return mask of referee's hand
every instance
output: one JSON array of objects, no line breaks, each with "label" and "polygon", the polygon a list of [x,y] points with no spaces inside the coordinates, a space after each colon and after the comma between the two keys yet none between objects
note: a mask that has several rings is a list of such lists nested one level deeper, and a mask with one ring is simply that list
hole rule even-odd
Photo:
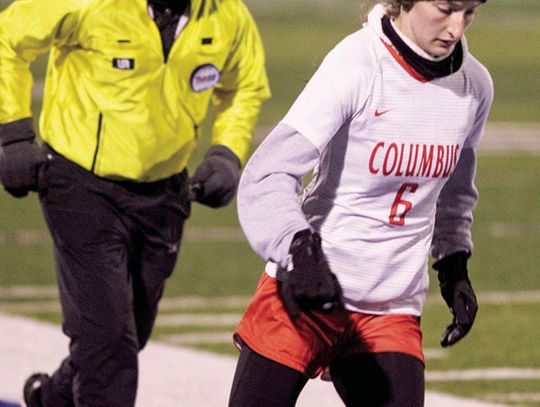
[{"label": "referee's hand", "polygon": [[215,145],[208,150],[203,161],[196,169],[193,176],[190,180],[191,199],[207,206],[214,208],[225,206],[234,198],[240,177],[240,160],[231,150],[224,146],[220,145]]}]

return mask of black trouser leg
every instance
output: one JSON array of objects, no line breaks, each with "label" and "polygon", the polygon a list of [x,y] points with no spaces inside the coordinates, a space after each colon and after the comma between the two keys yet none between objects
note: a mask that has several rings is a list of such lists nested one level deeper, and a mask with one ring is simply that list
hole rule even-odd
[{"label": "black trouser leg", "polygon": [[145,245],[139,242],[136,253],[132,254],[131,268],[133,296],[134,300],[133,306],[139,350],[142,350],[147,343],[150,337],[158,311],[158,303],[162,296],[165,286],[166,279],[173,271],[178,252],[177,251],[171,252],[170,248],[152,244],[147,241]]},{"label": "black trouser leg", "polygon": [[[139,349],[133,312],[133,295],[127,267],[127,255],[123,225],[109,209],[93,201],[91,210],[77,209],[48,202],[43,205],[47,220],[54,238],[58,281],[63,314],[63,330],[70,338],[70,364],[74,370],[72,387],[75,406],[101,406],[120,407],[133,406],[135,401],[138,368],[137,355]],[[64,390],[58,389],[48,394],[44,390],[44,401],[47,406],[62,407],[57,398]],[[61,382],[67,382],[67,375],[60,369],[55,375],[63,375]],[[93,198],[89,195],[86,202]]]},{"label": "black trouser leg", "polygon": [[307,382],[308,377],[290,368],[260,356],[245,345],[243,345],[237,365],[230,396],[229,407],[294,407],[301,391]]},{"label": "black trouser leg", "polygon": [[[55,373],[43,392],[45,407],[93,406],[130,407],[135,403],[138,372],[138,353],[148,339],[157,313],[157,304],[162,294],[165,280],[171,273],[177,257],[183,223],[189,212],[181,185],[185,185],[185,177],[176,176],[167,181],[145,185],[114,183],[100,179],[56,155],[47,169],[47,188],[41,194],[42,207],[55,244],[55,255],[59,288],[63,314],[63,330],[70,338],[70,355]],[[68,401],[71,393],[73,401]]]},{"label": "black trouser leg", "polygon": [[424,366],[417,358],[401,353],[389,352],[387,353],[369,353],[353,355],[337,359],[330,367],[330,372],[335,388],[347,407],[424,407]]},{"label": "black trouser leg", "polygon": [[43,401],[46,406],[74,407],[72,384],[73,384],[74,371],[71,360],[71,357],[67,356],[62,362],[59,368],[51,375],[50,380],[45,383],[42,393],[45,397]]},{"label": "black trouser leg", "polygon": [[[134,301],[133,305],[138,342],[140,349],[144,348],[151,334],[158,311],[158,305],[163,293],[166,280],[173,272],[179,253],[185,220],[190,216],[190,202],[188,198],[187,179],[187,172],[174,176],[152,188],[130,184],[122,186],[122,195],[128,199],[122,199],[119,203],[119,207],[124,211],[128,212],[135,231],[131,236],[131,241],[128,266],[132,280],[132,286]],[[136,194],[137,199],[129,199],[132,194]]]}]

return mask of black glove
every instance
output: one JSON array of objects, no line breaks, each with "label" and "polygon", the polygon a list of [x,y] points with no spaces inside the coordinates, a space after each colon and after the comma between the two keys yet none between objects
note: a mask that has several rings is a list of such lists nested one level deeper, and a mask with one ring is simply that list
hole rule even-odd
[{"label": "black glove", "polygon": [[39,171],[45,162],[45,157],[35,142],[35,134],[32,128],[32,120],[28,118],[5,124],[0,126],[0,179],[6,191],[15,197],[20,198],[26,196],[29,191],[37,191],[38,187]]},{"label": "black glove", "polygon": [[321,247],[321,239],[319,234],[306,229],[298,232],[294,236],[289,251],[289,263],[287,269],[279,269],[277,277],[279,281],[279,294],[287,312],[292,320],[296,319],[301,311],[330,311],[336,306],[342,307],[342,295],[341,288],[335,275],[331,272]]},{"label": "black glove", "polygon": [[438,276],[442,296],[453,314],[453,321],[446,329],[441,340],[441,346],[445,347],[454,344],[466,335],[471,328],[475,319],[478,309],[477,300],[468,276],[467,263],[470,253],[466,252],[458,252],[445,257],[433,264],[433,268],[438,271]]},{"label": "black glove", "polygon": [[228,148],[222,145],[215,145],[208,150],[201,164],[197,167],[193,176],[190,181],[191,189],[193,195],[192,199],[203,204],[213,208],[217,208],[227,205],[234,197],[240,177],[240,161],[236,155]]}]

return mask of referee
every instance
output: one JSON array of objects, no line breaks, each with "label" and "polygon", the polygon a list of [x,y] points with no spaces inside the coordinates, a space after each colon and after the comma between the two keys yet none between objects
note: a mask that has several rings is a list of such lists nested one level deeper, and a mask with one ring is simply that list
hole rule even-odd
[{"label": "referee", "polygon": [[[255,23],[241,0],[29,0],[12,2],[0,15],[0,179],[6,191],[18,199],[36,190],[52,237],[63,318],[63,331],[70,339],[69,354],[53,374],[37,373],[28,378],[24,390],[25,403],[31,407],[97,406],[127,407],[135,405],[138,375],[138,353],[149,340],[167,277],[172,273],[179,251],[184,222],[189,216],[191,199],[215,208],[228,204],[235,194],[241,166],[245,162],[261,103],[270,96],[262,46]],[[39,54],[50,52],[38,133],[43,143],[37,143],[31,115],[31,64]],[[194,148],[211,99],[215,110],[211,146],[190,179],[185,168]]]}]

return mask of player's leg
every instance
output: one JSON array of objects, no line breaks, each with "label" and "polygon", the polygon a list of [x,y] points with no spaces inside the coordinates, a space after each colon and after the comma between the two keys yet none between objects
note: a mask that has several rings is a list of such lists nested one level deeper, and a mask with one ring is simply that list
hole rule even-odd
[{"label": "player's leg", "polygon": [[348,407],[364,406],[369,407],[424,407],[424,365],[419,359],[406,354],[395,352],[384,352],[382,353],[363,353],[342,357],[333,362],[330,367],[331,378],[338,393]]},{"label": "player's leg", "polygon": [[293,406],[308,378],[318,376],[340,351],[340,345],[348,323],[348,315],[343,309],[328,313],[311,312],[307,313],[301,312],[294,322],[289,317],[278,294],[278,285],[277,280],[263,273],[258,285],[256,292],[235,332],[235,340],[241,348],[241,352],[230,397],[230,407],[273,406]]},{"label": "player's leg", "polygon": [[245,345],[242,348],[236,369],[229,399],[229,407],[272,407],[276,406],[285,407],[294,407],[301,391],[307,382],[308,377],[295,370],[259,355]]}]

